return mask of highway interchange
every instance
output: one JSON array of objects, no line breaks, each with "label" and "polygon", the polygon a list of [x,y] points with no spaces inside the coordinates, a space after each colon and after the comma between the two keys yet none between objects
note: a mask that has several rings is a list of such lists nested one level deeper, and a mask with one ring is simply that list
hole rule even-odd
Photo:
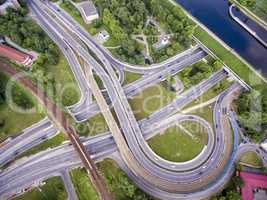
[{"label": "highway interchange", "polygon": [[[215,73],[208,79],[198,84],[195,88],[191,88],[180,95],[175,100],[146,118],[138,122],[135,118],[127,99],[148,87],[165,79],[168,74],[174,74],[205,57],[207,53],[198,45],[163,63],[149,67],[141,66],[133,66],[114,59],[110,53],[95,42],[93,38],[64,12],[54,4],[38,1],[28,1],[30,7],[40,25],[61,48],[68,60],[80,88],[82,98],[78,103],[67,108],[77,122],[82,122],[104,110],[104,118],[109,121],[114,121],[109,114],[109,103],[113,106],[120,123],[121,129],[114,123],[109,126],[111,132],[96,136],[87,138],[83,141],[87,150],[95,161],[100,161],[106,158],[113,158],[125,172],[146,192],[161,199],[199,199],[208,197],[222,188],[232,175],[234,164],[239,155],[249,149],[240,145],[244,150],[237,150],[238,130],[234,128],[234,137],[232,141],[232,132],[224,121],[230,119],[232,126],[237,126],[231,113],[230,117],[222,112],[223,108],[230,110],[230,106],[232,94],[241,89],[241,85],[237,83],[232,84],[225,92],[221,93],[215,104],[213,117],[215,126],[214,131],[204,119],[193,115],[181,115],[175,114],[186,105],[202,95],[206,91],[229,75],[224,69]],[[81,161],[71,145],[66,144],[59,147],[45,151],[15,163],[0,174],[0,198],[7,197],[34,183],[59,174],[81,165]],[[187,120],[195,120],[202,124],[208,131],[209,138],[208,143],[201,154],[191,161],[183,163],[170,162],[156,155],[148,145],[146,141],[157,133],[175,124]],[[88,71],[94,70],[104,83],[107,95],[103,96],[100,90],[92,79],[88,82],[89,77],[83,71],[74,53],[82,57],[89,67]],[[124,70],[144,74],[141,79],[122,87],[123,75],[117,76],[115,69],[120,72]],[[1,161],[1,165],[16,156],[15,152],[19,149],[34,145],[25,141],[20,147],[15,147],[4,145],[4,151],[12,152]],[[93,51],[103,64],[100,64],[79,44],[82,40]],[[81,41],[76,41],[69,35],[68,30],[79,37]],[[36,131],[48,133],[45,126],[41,131],[36,124]],[[92,101],[92,93],[96,98],[96,103]],[[53,135],[58,131],[52,128]],[[60,21],[69,26],[62,26]],[[16,144],[16,139],[10,140]]]},{"label": "highway interchange", "polygon": [[[62,171],[67,171],[78,166],[81,166],[81,162],[79,158],[70,144],[65,144],[61,146],[53,149],[47,150],[31,157],[26,159],[21,160],[17,162],[11,166],[4,172],[0,176],[0,183],[1,193],[6,194],[13,193],[29,186],[34,183],[45,179],[52,176],[59,176]],[[91,154],[94,160],[98,162],[106,158],[110,158],[115,159],[124,170],[135,180],[136,179],[131,172],[125,165],[122,161],[117,151],[116,145],[110,133],[105,133],[103,134],[87,138],[83,141],[87,149]],[[150,134],[146,134],[143,136],[147,139],[153,136],[155,132],[151,130]],[[225,177],[229,179],[229,176]]]},{"label": "highway interchange", "polygon": [[[73,44],[74,46],[78,46],[77,50],[80,55],[87,61],[88,59],[90,65],[99,67],[94,68],[104,83],[107,88],[107,90],[112,101],[119,120],[120,121],[126,121],[121,126],[125,136],[131,149],[134,156],[128,151],[125,143],[122,138],[122,134],[118,134],[119,129],[118,129],[112,133],[116,133],[115,141],[117,137],[116,143],[120,143],[123,145],[119,145],[121,153],[125,154],[123,157],[128,164],[133,168],[135,168],[136,173],[138,173],[147,176],[147,180],[152,182],[152,178],[154,183],[158,182],[164,189],[171,188],[166,183],[165,178],[174,180],[170,183],[174,187],[172,188],[179,189],[176,187],[178,183],[173,182],[176,178],[181,179],[181,177],[176,175],[171,171],[164,170],[173,166],[161,158],[157,157],[144,141],[140,130],[138,125],[136,122],[130,107],[124,96],[124,92],[121,92],[120,85],[114,72],[111,67],[112,66],[107,65],[107,71],[103,70],[98,63],[94,61],[90,55],[82,49],[80,45],[76,42],[62,30],[58,27],[56,28],[57,24],[52,21],[48,22],[53,25],[51,27],[55,29],[61,33],[66,41]],[[145,169],[140,169],[139,164],[143,163]],[[144,153],[152,155],[150,159],[144,158],[150,156],[144,155]],[[164,176],[160,179],[158,176],[160,170],[162,171],[161,176]],[[49,19],[49,16],[43,13],[45,19]],[[150,174],[152,172],[155,174],[152,176],[148,175],[148,170]],[[163,165],[165,167],[160,169],[159,165]],[[37,15],[41,13],[40,9],[39,12],[36,12]],[[138,146],[142,147],[143,151],[139,148],[137,148]],[[134,161],[135,158],[140,161]],[[119,99],[121,103],[117,103]],[[154,163],[150,160],[153,159]],[[137,139],[135,135],[139,137]],[[41,20],[45,21],[44,18]],[[104,62],[106,60],[102,59]],[[118,93],[113,92],[117,91]]]}]

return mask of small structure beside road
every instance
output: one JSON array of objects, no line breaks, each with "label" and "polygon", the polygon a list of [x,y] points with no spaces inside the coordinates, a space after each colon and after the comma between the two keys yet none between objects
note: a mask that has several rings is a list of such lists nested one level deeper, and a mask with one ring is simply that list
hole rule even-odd
[{"label": "small structure beside road", "polygon": [[25,66],[31,66],[31,65],[33,61],[31,56],[27,54],[9,46],[5,44],[0,44],[0,55],[1,55],[8,58],[13,61],[18,62],[16,63],[21,64]]},{"label": "small structure beside road", "polygon": [[4,37],[0,35],[0,44],[4,43],[5,41]]},{"label": "small structure beside road", "polygon": [[263,141],[260,145],[260,146],[263,150],[267,152],[267,139]]},{"label": "small structure beside road", "polygon": [[180,78],[177,76],[176,77],[175,75],[174,80],[173,86],[176,92],[176,94],[177,94],[181,93],[184,89],[184,85]]},{"label": "small structure beside road", "polygon": [[100,43],[103,43],[107,41],[110,37],[109,33],[105,30],[100,31],[97,35],[97,38]]},{"label": "small structure beside road", "polygon": [[166,32],[160,25],[156,20],[151,17],[149,17],[146,23],[146,26],[151,25],[157,28],[157,30],[160,34],[159,37],[158,42],[157,42],[152,46],[157,50],[159,50],[163,48],[169,44],[170,43],[170,39],[171,37]]},{"label": "small structure beside road", "polygon": [[84,1],[80,3],[77,3],[76,5],[78,8],[85,22],[85,23],[89,24],[90,23],[94,20],[99,18],[99,15],[97,10],[95,6],[91,0],[86,0],[88,1]]},{"label": "small structure beside road", "polygon": [[153,45],[154,48],[158,50],[162,49],[163,48],[169,44],[170,42],[170,36],[164,35],[166,36],[160,37],[160,38],[158,42],[154,44]]}]

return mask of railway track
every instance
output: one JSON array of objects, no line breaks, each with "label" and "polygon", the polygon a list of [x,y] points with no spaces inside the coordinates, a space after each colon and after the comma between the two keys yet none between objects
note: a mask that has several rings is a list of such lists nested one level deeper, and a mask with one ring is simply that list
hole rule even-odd
[{"label": "railway track", "polygon": [[44,91],[40,88],[23,73],[18,71],[6,63],[0,60],[0,69],[8,75],[13,77],[17,77],[17,81],[32,92],[47,109],[50,116],[57,125],[62,128],[69,138],[75,149],[79,155],[84,165],[96,187],[103,200],[110,200],[112,199],[111,195],[107,189],[106,185],[103,178],[100,174],[95,164],[86,150],[84,146],[80,140],[74,128],[69,122],[65,116],[63,111],[50,99]]}]

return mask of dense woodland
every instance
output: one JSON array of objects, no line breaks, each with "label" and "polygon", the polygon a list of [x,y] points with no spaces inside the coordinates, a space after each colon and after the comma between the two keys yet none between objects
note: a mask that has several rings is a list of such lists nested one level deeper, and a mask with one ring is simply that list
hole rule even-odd
[{"label": "dense woodland", "polygon": [[126,174],[121,171],[118,171],[118,173],[116,179],[114,178],[113,174],[109,174],[107,177],[107,181],[110,189],[111,189],[111,192],[116,192],[116,190],[122,192],[122,194],[115,193],[116,195],[120,195],[123,196],[127,198],[127,200],[153,200],[153,198],[149,196],[141,190],[135,185],[132,182],[126,175]]},{"label": "dense woodland", "polygon": [[0,17],[0,34],[8,36],[13,41],[24,48],[33,50],[39,53],[44,54],[45,58],[45,63],[50,64],[57,64],[59,51],[55,44],[52,41],[38,25],[34,21],[27,19],[28,10],[25,4],[24,0],[20,0],[21,8],[16,10],[12,8],[7,8],[7,14]]},{"label": "dense woodland", "polygon": [[[21,8],[16,10],[12,8],[8,8],[7,12],[8,13],[0,17],[0,35],[5,35],[9,37],[12,41],[24,48],[34,50],[40,54],[38,60],[34,63],[33,68],[33,76],[39,81],[43,80],[45,83],[44,75],[38,75],[41,74],[36,72],[42,70],[48,65],[53,65],[58,63],[59,55],[59,51],[57,47],[53,42],[39,26],[34,21],[27,18],[28,10],[26,4],[24,0],[20,0]],[[20,87],[16,86],[15,87],[12,92],[13,99],[18,106],[25,109],[33,107],[33,102],[25,92]],[[7,80],[4,75],[1,75],[0,80],[0,104],[4,104],[6,100],[5,92],[5,88]]]},{"label": "dense woodland", "polygon": [[247,134],[256,141],[260,141],[264,136],[266,134],[267,126],[267,89],[263,89],[261,90],[252,90],[251,92],[247,92],[245,93],[237,100],[238,110],[239,119],[242,125],[245,129]]},{"label": "dense woodland", "polygon": [[204,80],[208,78],[215,72],[221,68],[222,64],[217,61],[215,61],[211,64],[210,64],[203,62],[199,62],[189,67],[187,67],[183,70],[181,71],[180,76],[184,84],[184,85],[188,86],[191,85],[195,85]]},{"label": "dense woodland", "polygon": [[[164,60],[170,56],[173,56],[181,47],[186,48],[191,44],[191,37],[193,33],[193,27],[180,8],[172,5],[169,1],[153,0],[104,0],[94,0],[95,3],[102,17],[102,22],[109,30],[110,34],[123,46],[116,52],[124,59],[130,62],[142,63],[142,60],[132,60],[132,57],[138,55],[142,49],[142,46],[135,41],[131,39],[130,34],[140,34],[144,29],[148,16],[153,16],[165,27],[168,33],[173,35],[172,42],[170,46],[159,51],[151,51],[156,62]],[[154,35],[147,30],[145,34],[153,36]]]}]

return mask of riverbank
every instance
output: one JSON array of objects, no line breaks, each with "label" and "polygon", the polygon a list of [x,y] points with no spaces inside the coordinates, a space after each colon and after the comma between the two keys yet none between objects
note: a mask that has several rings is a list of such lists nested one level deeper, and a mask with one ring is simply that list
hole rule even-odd
[{"label": "riverbank", "polygon": [[267,81],[264,76],[257,71],[234,50],[231,48],[217,36],[204,25],[200,22],[186,10],[175,1],[173,0],[167,0],[170,1],[174,6],[178,6],[181,7],[187,16],[188,17],[199,26],[195,29],[195,31],[194,36],[197,38],[215,54],[220,60],[230,68],[242,79],[249,85],[253,88],[253,87],[258,86],[262,88],[267,86]]},{"label": "riverbank", "polygon": [[230,68],[243,80],[249,85],[253,88],[254,87],[259,85],[263,85],[260,87],[265,87],[267,86],[267,82],[265,78],[251,66],[242,61],[239,57],[239,56],[234,55],[236,54],[233,50],[229,49],[227,49],[223,46],[221,42],[212,37],[204,30],[200,27],[198,27],[195,31],[195,36],[217,56],[220,60],[222,62]]},{"label": "riverbank", "polygon": [[[245,23],[239,18],[238,17],[234,15],[233,9],[237,9],[236,5],[234,4],[232,4],[229,8],[229,13],[232,19],[235,21],[247,31],[254,37],[266,48],[267,48],[267,43],[253,30]],[[241,11],[244,16],[247,14]]]},{"label": "riverbank", "polygon": [[253,19],[267,31],[267,23],[262,19],[255,14],[250,10],[244,6],[240,4],[237,0],[230,0],[228,1],[236,5],[241,11],[245,13],[250,17]]}]

